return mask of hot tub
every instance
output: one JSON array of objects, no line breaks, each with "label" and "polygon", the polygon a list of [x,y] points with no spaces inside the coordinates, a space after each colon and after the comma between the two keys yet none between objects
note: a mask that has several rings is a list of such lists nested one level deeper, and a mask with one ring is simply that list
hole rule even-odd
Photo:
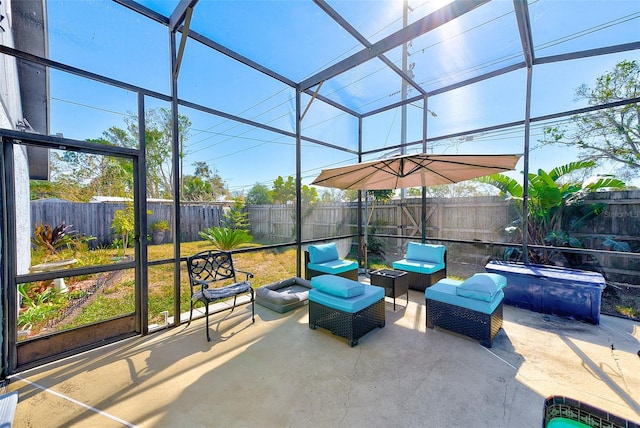
[{"label": "hot tub", "polygon": [[503,289],[505,304],[538,312],[561,316],[588,322],[599,325],[600,316],[601,296],[606,285],[604,277],[599,273],[558,267],[538,265],[528,265],[504,262],[490,262],[485,267],[486,272],[501,274],[507,278],[507,286]]}]

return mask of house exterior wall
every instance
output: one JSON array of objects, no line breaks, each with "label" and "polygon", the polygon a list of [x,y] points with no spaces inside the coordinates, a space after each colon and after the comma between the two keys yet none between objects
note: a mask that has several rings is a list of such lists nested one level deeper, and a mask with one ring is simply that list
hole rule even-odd
[{"label": "house exterior wall", "polygon": [[[14,146],[15,177],[14,181],[16,206],[16,218],[18,222],[16,226],[17,241],[16,246],[18,264],[17,273],[22,274],[29,272],[30,260],[30,208],[28,163],[27,161],[26,148],[21,146]],[[22,105],[20,97],[19,84],[16,60],[12,57],[4,55],[0,58],[0,105],[0,128],[16,129],[16,125],[22,118]],[[2,12],[5,16],[5,31],[0,33],[0,42],[4,45],[13,46],[11,18],[11,2],[2,2],[1,7],[6,8]]]},{"label": "house exterior wall", "polygon": [[[7,207],[8,210],[15,209],[15,215],[17,220],[16,229],[17,242],[6,242],[6,237],[0,235],[0,242],[3,247],[7,246],[9,251],[17,251],[17,274],[24,274],[29,271],[30,263],[30,226],[29,178],[26,146],[14,146],[14,160],[15,176],[13,182],[15,194],[16,207]],[[16,129],[16,125],[23,117],[17,66],[15,58],[7,55],[0,55],[0,128],[11,129]],[[0,44],[10,47],[14,46],[11,15],[11,1],[1,1],[0,6],[0,12],[5,18],[3,22],[4,32],[0,32]],[[0,333],[4,341],[5,334],[4,325],[0,325]],[[5,293],[5,285],[0,278],[0,286]],[[6,270],[6,260],[2,260],[2,267]],[[0,313],[2,319],[6,319],[3,313]],[[3,213],[3,217],[6,217],[7,213]],[[0,311],[5,310],[1,306]]]}]

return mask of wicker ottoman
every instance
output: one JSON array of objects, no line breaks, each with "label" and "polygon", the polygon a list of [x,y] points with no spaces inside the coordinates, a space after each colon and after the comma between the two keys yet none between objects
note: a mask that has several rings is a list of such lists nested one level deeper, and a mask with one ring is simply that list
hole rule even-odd
[{"label": "wicker ottoman", "polygon": [[444,278],[425,291],[426,311],[426,327],[432,329],[436,326],[479,340],[481,345],[490,348],[494,339],[502,326],[503,320],[503,302],[504,294],[501,290],[497,291],[491,302],[457,295],[456,288],[463,282]]},{"label": "wicker ottoman", "polygon": [[[383,328],[385,324],[385,305],[384,301],[385,289],[381,287],[361,284],[351,280],[331,275],[325,275],[312,278],[312,289],[309,293],[309,327],[314,330],[319,327],[329,330],[335,335],[345,338],[351,347],[357,345],[360,338],[376,328]],[[317,283],[313,283],[315,278],[324,278],[325,282],[332,281],[334,289],[316,288]],[[342,285],[346,287],[353,286],[363,291],[359,294],[351,295],[356,293],[341,293],[340,289]]]}]

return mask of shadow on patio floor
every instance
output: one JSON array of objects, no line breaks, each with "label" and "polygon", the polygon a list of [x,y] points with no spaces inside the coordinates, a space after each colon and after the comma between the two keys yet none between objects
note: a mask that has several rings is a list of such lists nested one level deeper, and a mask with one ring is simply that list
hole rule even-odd
[{"label": "shadow on patio floor", "polygon": [[474,341],[438,328],[426,331],[423,294],[411,290],[409,304],[401,297],[394,312],[391,299],[386,300],[386,326],[364,336],[355,348],[322,329],[309,330],[307,306],[282,315],[256,305],[256,323],[252,325],[248,305],[212,317],[212,342],[206,342],[203,319],[196,320],[188,327],[182,326],[80,355],[16,376],[7,389],[21,393],[14,426],[89,426],[108,427],[131,426],[187,426],[334,427],[443,426],[540,427],[544,400],[550,394],[572,397],[636,422],[640,420],[640,323],[604,316],[598,326],[508,307],[504,308],[504,326],[489,350]]}]

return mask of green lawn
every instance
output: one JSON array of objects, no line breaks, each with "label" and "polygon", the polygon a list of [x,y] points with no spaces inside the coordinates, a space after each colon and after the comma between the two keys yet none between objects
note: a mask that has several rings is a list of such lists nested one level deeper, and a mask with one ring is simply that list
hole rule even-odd
[{"label": "green lawn", "polygon": [[[135,308],[134,287],[135,289],[134,270],[129,268],[116,282],[100,289],[79,308],[54,324],[53,330],[67,329],[86,324],[94,323],[133,312]],[[296,276],[296,255],[294,248],[279,250],[268,250],[249,253],[234,254],[234,268],[251,272],[255,275],[251,281],[254,288],[291,277]],[[174,316],[174,263],[148,266],[148,292],[149,324],[164,322],[163,312],[168,312],[169,316]],[[108,249],[77,252],[73,255],[78,261],[77,266],[87,266],[110,262],[113,258],[122,254],[122,250]],[[148,246],[148,257],[150,261],[172,259],[174,246],[170,244]],[[189,311],[190,293],[186,265],[181,263],[181,311]],[[210,243],[206,241],[181,243],[181,254],[185,256],[212,248]],[[94,284],[98,276],[69,278],[68,284],[72,291],[84,281]],[[43,320],[34,326],[34,333],[51,331],[43,329],[48,320]],[[377,260],[370,260],[370,269],[390,267]],[[39,291],[51,285],[43,283],[39,285]],[[133,250],[129,249],[126,254],[133,255]]]}]

